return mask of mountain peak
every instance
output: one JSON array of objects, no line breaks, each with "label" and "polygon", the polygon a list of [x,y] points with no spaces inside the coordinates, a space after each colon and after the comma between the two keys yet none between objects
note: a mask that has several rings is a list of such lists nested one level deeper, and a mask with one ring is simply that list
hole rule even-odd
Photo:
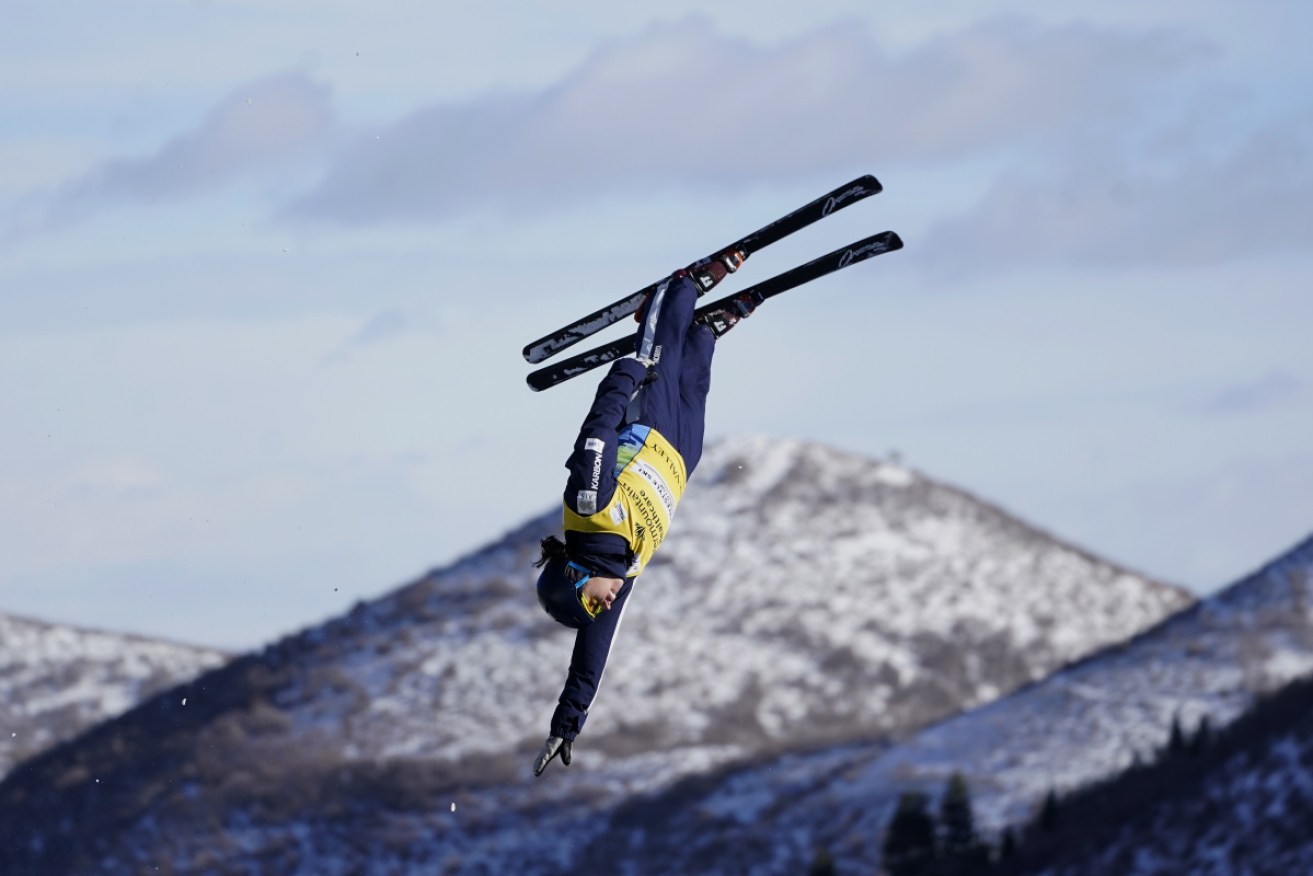
[{"label": "mountain peak", "polygon": [[[195,694],[212,712],[163,703],[131,713],[109,730],[18,772],[0,788],[0,810],[24,799],[35,825],[59,820],[32,803],[76,761],[102,775],[173,788],[198,780],[221,798],[251,791],[229,786],[232,776],[267,776],[259,843],[286,844],[300,827],[280,817],[278,800],[311,776],[326,795],[358,794],[338,780],[345,770],[370,770],[369,786],[387,794],[400,834],[430,835],[434,795],[458,792],[475,807],[457,837],[447,831],[439,841],[489,863],[490,870],[524,870],[532,837],[567,836],[581,849],[606,823],[599,816],[621,799],[736,762],[821,744],[888,740],[1031,682],[1092,651],[1135,634],[1191,601],[1187,595],[1057,541],[994,506],[903,466],[800,441],[736,437],[710,444],[675,518],[670,537],[635,586],[598,699],[575,749],[576,766],[538,782],[519,771],[542,740],[568,665],[574,636],[545,617],[533,596],[538,539],[559,527],[560,510],[546,512],[482,549],[389,595],[198,680]],[[163,842],[193,842],[170,825],[169,801],[162,797],[131,816]],[[114,748],[115,734],[152,740],[151,749],[128,757]],[[181,764],[202,773],[186,782],[163,774]],[[517,813],[532,813],[538,829],[526,835]],[[563,845],[542,860],[570,859]],[[277,771],[295,771],[302,779],[286,782]]]}]

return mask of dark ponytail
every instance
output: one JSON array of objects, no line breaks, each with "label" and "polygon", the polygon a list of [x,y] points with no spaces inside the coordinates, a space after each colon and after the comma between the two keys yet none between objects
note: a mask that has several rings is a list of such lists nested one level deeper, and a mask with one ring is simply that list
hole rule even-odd
[{"label": "dark ponytail", "polygon": [[540,540],[541,555],[539,559],[533,563],[533,567],[540,568],[552,561],[558,560],[564,562],[569,560],[569,555],[565,543],[555,536],[551,535]]}]

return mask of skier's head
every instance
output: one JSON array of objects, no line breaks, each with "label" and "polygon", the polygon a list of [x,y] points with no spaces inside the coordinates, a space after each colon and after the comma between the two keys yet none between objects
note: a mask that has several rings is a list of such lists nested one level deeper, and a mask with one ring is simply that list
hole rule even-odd
[{"label": "skier's head", "polygon": [[564,544],[552,535],[542,540],[542,555],[535,565],[542,569],[537,582],[537,594],[540,605],[556,621],[568,627],[578,628],[591,624],[602,611],[608,610],[623,584],[623,579],[598,576],[586,567],[571,559]]}]

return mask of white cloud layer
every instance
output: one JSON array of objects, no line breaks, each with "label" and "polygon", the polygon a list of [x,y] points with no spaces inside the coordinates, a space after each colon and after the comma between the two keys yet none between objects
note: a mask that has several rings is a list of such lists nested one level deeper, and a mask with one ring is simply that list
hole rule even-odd
[{"label": "white cloud layer", "polygon": [[[290,203],[288,215],[343,224],[441,219],[473,209],[545,210],[558,203],[676,188],[744,188],[903,163],[928,167],[1023,151],[1085,129],[1125,125],[1143,111],[1145,95],[1208,54],[1202,44],[1170,33],[1135,33],[1089,25],[1046,25],[1016,17],[983,22],[924,42],[904,54],[889,54],[864,24],[828,25],[770,45],[719,32],[706,18],[689,18],[604,44],[571,73],[539,89],[429,106],[359,137],[335,157],[322,180]],[[326,155],[342,135],[328,86],[296,72],[269,77],[233,91],[196,126],[146,156],[109,160],[50,192],[36,194],[8,217],[8,233],[44,230],[115,205],[178,201],[274,171],[306,170],[307,158]]]},{"label": "white cloud layer", "polygon": [[1181,94],[1180,73],[1197,69],[1213,52],[1207,45],[1171,31],[1136,32],[1084,24],[1053,25],[1014,17],[977,22],[893,55],[862,24],[830,25],[769,45],[719,32],[707,19],[690,18],[602,44],[584,64],[542,89],[429,106],[357,137],[324,164],[343,134],[327,86],[297,72],[272,76],[232,92],[196,126],[146,157],[108,161],[46,196],[33,197],[8,223],[10,235],[55,226],[116,204],[178,201],[258,177],[280,175],[284,218],[349,225],[434,221],[489,208],[534,213],[599,198],[703,188],[733,189],[876,169],[886,176],[898,166],[947,169],[975,162],[1000,177],[979,205],[933,227],[936,268],[998,269],[1029,263],[1101,265],[1213,262],[1256,251],[1305,247],[1313,227],[1313,170],[1300,120],[1269,128],[1221,153],[1207,125],[1170,124],[1172,99],[1184,96],[1205,115],[1234,107],[1236,94]]},{"label": "white cloud layer", "polygon": [[1302,403],[1309,396],[1309,384],[1299,377],[1285,370],[1273,369],[1255,379],[1230,385],[1212,395],[1195,408],[1202,414],[1228,417],[1245,415],[1282,406]]},{"label": "white cloud layer", "polygon": [[799,179],[856,166],[946,162],[1047,140],[1076,126],[1114,124],[1133,115],[1143,91],[1201,57],[1202,47],[1169,34],[1132,34],[1081,25],[1051,27],[1014,19],[977,24],[897,57],[886,53],[863,26],[829,26],[768,47],[718,33],[703,19],[690,19],[605,45],[571,75],[535,93],[496,95],[463,104],[428,107],[364,138],[335,163],[321,185],[294,204],[295,215],[348,222],[442,217],[484,205],[540,208],[553,202],[679,185],[725,187]]},{"label": "white cloud layer", "polygon": [[1037,174],[1012,173],[999,180],[976,208],[937,224],[928,243],[941,253],[940,266],[975,273],[1008,268],[1020,263],[1065,264],[1097,269],[1151,265],[1213,264],[1263,252],[1308,252],[1313,242],[1313,160],[1307,131],[1294,129],[1259,132],[1218,158],[1189,148],[1164,170],[1118,152],[1114,143],[1099,157],[1086,152],[1069,154],[1062,170]]},{"label": "white cloud layer", "polygon": [[264,174],[292,169],[307,157],[326,152],[338,126],[332,110],[329,89],[299,73],[285,73],[265,78],[235,90],[208,112],[197,128],[171,139],[150,156],[109,160],[52,191],[32,197],[8,219],[7,237],[44,230],[86,217],[100,209],[121,204],[170,202],[211,191]]}]

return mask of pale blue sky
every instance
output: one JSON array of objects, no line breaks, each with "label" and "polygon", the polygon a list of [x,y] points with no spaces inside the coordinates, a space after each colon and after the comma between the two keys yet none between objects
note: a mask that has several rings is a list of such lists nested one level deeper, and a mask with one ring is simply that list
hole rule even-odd
[{"label": "pale blue sky", "polygon": [[564,320],[621,296],[860,173],[875,172],[887,190],[749,261],[748,283],[872,232],[895,228],[908,248],[773,304],[721,345],[709,418],[711,435],[781,434],[906,461],[1111,559],[1206,594],[1313,531],[1313,157],[1313,67],[1304,44],[1313,15],[1297,2],[1038,4],[815,2],[765,14],[760,4],[626,4],[253,2],[50,4],[9,2],[0,43],[0,533],[0,610],[241,648],[324,618],[476,548],[558,501],[563,460],[594,387],[585,379],[538,396],[524,389],[520,346]]}]

